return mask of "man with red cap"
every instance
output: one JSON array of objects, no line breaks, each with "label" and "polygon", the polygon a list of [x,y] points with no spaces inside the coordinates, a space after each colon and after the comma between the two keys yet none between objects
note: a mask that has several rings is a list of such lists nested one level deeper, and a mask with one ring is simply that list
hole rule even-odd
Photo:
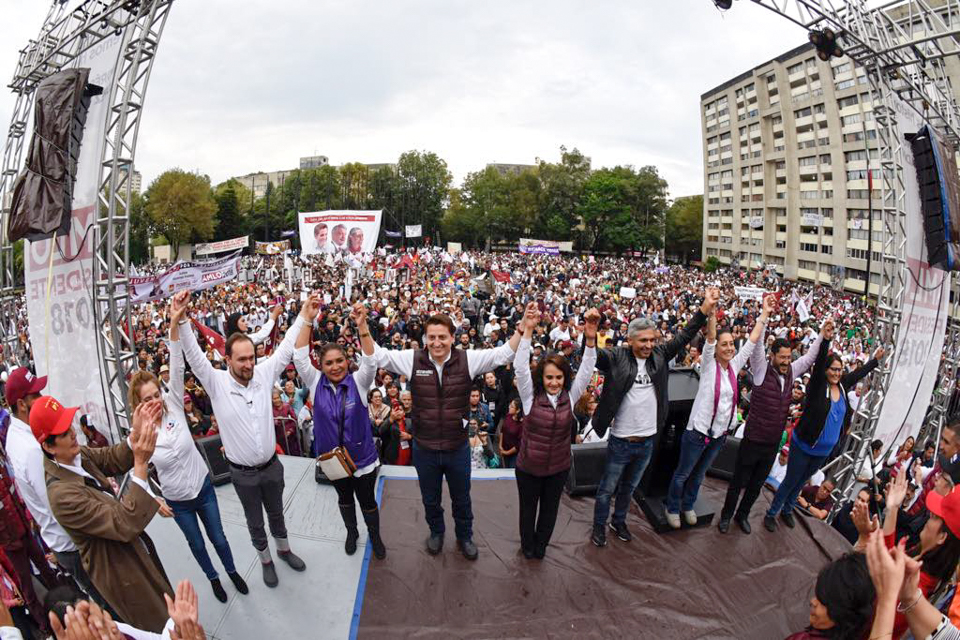
[{"label": "man with red cap", "polygon": [[[5,397],[13,415],[5,444],[8,459],[17,491],[40,528],[41,537],[56,556],[58,562],[86,588],[83,579],[87,576],[75,573],[70,553],[76,554],[77,566],[80,560],[75,546],[50,512],[44,480],[42,452],[27,423],[30,407],[46,384],[47,377],[35,377],[25,366],[15,370],[8,376],[5,388]],[[33,588],[30,567],[31,562],[40,569],[42,582],[49,588],[57,585],[56,577],[49,565],[42,548],[30,533],[28,524],[9,489],[10,481],[6,474],[6,469],[0,466],[0,487],[3,496],[0,511],[0,530],[6,540],[0,545],[16,569],[23,594],[32,613],[36,612],[43,625],[47,624],[43,608]]]},{"label": "man with red cap", "polygon": [[[147,484],[148,463],[154,452],[162,406],[159,400],[138,405],[132,420],[132,432],[125,442],[106,448],[80,447],[72,423],[78,408],[67,408],[49,395],[34,400],[30,413],[31,430],[44,451],[47,488],[52,513],[77,546],[85,569],[98,590],[122,619],[133,627],[160,633],[168,618],[164,594],[172,596],[173,592],[151,539],[144,532],[159,507]],[[128,491],[119,497],[114,494],[108,478],[126,473],[132,469]]]}]

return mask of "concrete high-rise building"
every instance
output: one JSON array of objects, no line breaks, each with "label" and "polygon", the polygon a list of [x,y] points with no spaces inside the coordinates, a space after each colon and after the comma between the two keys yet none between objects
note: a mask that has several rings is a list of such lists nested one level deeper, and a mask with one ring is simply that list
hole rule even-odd
[{"label": "concrete high-rise building", "polygon": [[496,163],[489,163],[485,166],[488,168],[494,168],[501,176],[512,175],[519,175],[525,171],[535,169],[538,165],[522,164]]},{"label": "concrete high-rise building", "polygon": [[329,164],[329,159],[327,156],[317,155],[318,156],[302,157],[300,159],[300,169],[302,170],[318,168]]},{"label": "concrete high-rise building", "polygon": [[252,191],[255,198],[261,198],[265,196],[268,182],[273,184],[275,189],[279,189],[282,182],[290,177],[297,169],[264,172],[257,172],[235,177],[233,178]]},{"label": "concrete high-rise building", "polygon": [[872,247],[869,235],[868,162],[874,178],[873,205],[878,210],[881,196],[877,136],[872,110],[870,87],[864,72],[846,57],[824,62],[818,59],[814,47],[807,43],[730,80],[701,96],[704,167],[704,226],[703,259],[715,256],[725,265],[736,259],[742,267],[774,264],[783,277],[831,284],[835,280],[849,291],[864,292],[868,251],[872,251],[871,292],[878,292],[881,246],[880,214],[874,210]]},{"label": "concrete high-rise building", "polygon": [[133,193],[140,194],[142,193],[142,174],[138,171],[134,170],[130,176],[131,184],[131,190]]}]

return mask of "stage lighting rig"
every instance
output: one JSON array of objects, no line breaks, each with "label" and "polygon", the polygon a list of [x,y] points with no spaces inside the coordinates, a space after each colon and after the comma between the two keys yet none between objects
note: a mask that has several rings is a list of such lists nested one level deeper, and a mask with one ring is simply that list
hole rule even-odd
[{"label": "stage lighting rig", "polygon": [[833,57],[841,57],[845,54],[843,50],[837,43],[837,34],[832,30],[828,28],[820,30],[812,30],[809,34],[809,40],[816,48],[818,57],[823,61],[828,61]]}]

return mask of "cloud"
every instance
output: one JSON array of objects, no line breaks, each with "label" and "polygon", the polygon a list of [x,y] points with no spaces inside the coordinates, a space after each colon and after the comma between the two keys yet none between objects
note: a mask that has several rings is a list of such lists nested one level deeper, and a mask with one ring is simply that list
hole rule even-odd
[{"label": "cloud", "polygon": [[[428,149],[446,159],[457,180],[490,162],[533,163],[537,157],[555,161],[560,144],[581,149],[596,165],[657,165],[676,195],[703,192],[699,94],[805,41],[801,29],[753,4],[741,1],[723,15],[707,0],[623,3],[564,0],[548,3],[494,1],[479,3],[410,0],[400,3],[294,0],[278,4],[206,1],[174,3],[151,79],[140,131],[137,164],[147,182],[171,166],[206,172],[216,182],[233,175],[298,166],[298,157],[320,152],[334,163],[394,161],[405,149]],[[38,29],[46,9],[33,0],[1,0],[0,71],[12,72],[18,50]],[[0,92],[0,122],[9,122],[14,99]]]}]

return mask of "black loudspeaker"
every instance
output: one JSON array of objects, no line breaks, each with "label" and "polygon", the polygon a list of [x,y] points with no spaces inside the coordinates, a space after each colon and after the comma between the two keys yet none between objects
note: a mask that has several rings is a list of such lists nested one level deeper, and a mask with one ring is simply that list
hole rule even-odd
[{"label": "black loudspeaker", "polygon": [[719,478],[728,481],[732,479],[736,466],[736,462],[740,444],[740,439],[730,436],[725,443],[723,448],[715,459],[712,465],[707,472],[708,476]]},{"label": "black loudspeaker", "polygon": [[231,482],[231,473],[228,461],[223,453],[221,439],[219,435],[214,435],[198,439],[196,445],[203,457],[210,473],[212,483],[216,486]]},{"label": "black loudspeaker", "polygon": [[949,270],[960,270],[960,189],[953,146],[937,135],[929,125],[924,125],[917,134],[906,136],[912,148],[920,192],[924,231],[930,264]]},{"label": "black loudspeaker", "polygon": [[572,462],[565,488],[569,495],[574,496],[592,495],[596,493],[599,484],[605,470],[607,443],[603,441],[584,444],[576,444],[571,446]]}]

